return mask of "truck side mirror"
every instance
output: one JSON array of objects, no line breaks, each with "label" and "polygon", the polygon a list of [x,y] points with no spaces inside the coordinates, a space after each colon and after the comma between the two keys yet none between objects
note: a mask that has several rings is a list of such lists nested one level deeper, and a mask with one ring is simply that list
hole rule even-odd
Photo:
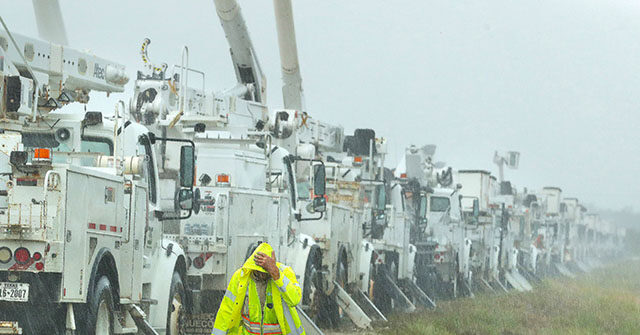
[{"label": "truck side mirror", "polygon": [[326,193],[326,172],[324,164],[318,164],[314,166],[314,188],[313,192],[316,197],[321,197],[323,198]]},{"label": "truck side mirror", "polygon": [[186,188],[192,188],[194,179],[194,165],[195,159],[194,150],[193,146],[187,145],[181,147],[180,162],[180,186]]},{"label": "truck side mirror", "polygon": [[314,170],[314,188],[313,211],[316,212],[326,212],[326,201],[325,197],[326,191],[326,172],[324,164],[318,164],[313,166]]},{"label": "truck side mirror", "polygon": [[477,219],[478,218],[480,213],[479,212],[479,201],[478,199],[474,199],[473,202],[473,217]]},{"label": "truck side mirror", "polygon": [[192,210],[194,201],[193,200],[193,191],[190,189],[181,189],[178,194],[178,204],[180,209],[183,210]]},{"label": "truck side mirror", "polygon": [[174,194],[174,209],[188,211],[187,215],[168,215],[161,211],[157,211],[156,216],[159,220],[176,219],[180,220],[187,219],[191,216],[195,202],[193,190],[195,171],[195,145],[193,141],[186,139],[156,137],[154,133],[148,132],[148,140],[152,145],[155,141],[189,143],[189,145],[181,146],[180,150],[179,182],[180,189]]},{"label": "truck side mirror", "polygon": [[289,155],[289,159],[285,157],[285,163],[286,163],[292,188],[291,192],[294,205],[292,206],[295,211],[295,188],[293,188],[294,182],[291,164],[296,161],[301,161],[313,163],[318,163],[313,165],[313,198],[310,203],[308,203],[306,207],[307,211],[312,213],[316,212],[321,214],[317,217],[309,218],[303,218],[301,213],[296,213],[295,217],[297,221],[304,221],[321,220],[326,210],[326,203],[327,201],[325,197],[326,191],[326,172],[324,163],[320,160],[314,159],[306,159]]},{"label": "truck side mirror", "polygon": [[151,145],[155,144],[157,139],[156,138],[155,134],[153,132],[149,132],[148,135],[149,141]]},{"label": "truck side mirror", "polygon": [[323,197],[325,196],[316,196],[313,200],[313,211],[316,212],[325,212],[326,210],[326,199]]}]

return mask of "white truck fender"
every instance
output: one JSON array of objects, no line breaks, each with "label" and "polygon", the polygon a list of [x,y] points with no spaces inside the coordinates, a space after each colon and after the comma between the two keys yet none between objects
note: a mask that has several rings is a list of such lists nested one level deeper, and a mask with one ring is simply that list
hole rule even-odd
[{"label": "white truck fender", "polygon": [[368,292],[369,281],[372,255],[374,251],[374,247],[373,244],[366,240],[363,240],[360,247],[359,263],[359,267],[358,271],[359,275],[358,280],[362,292]]},{"label": "white truck fender", "polygon": [[417,246],[416,248],[414,244],[409,244],[409,251],[407,261],[407,277],[413,279],[414,275],[415,267],[415,259],[417,252]]},{"label": "white truck fender", "polygon": [[[153,328],[161,334],[165,334],[170,291],[173,274],[179,262],[186,262],[186,257],[184,251],[176,242],[163,238],[156,246],[154,251],[149,260],[150,266],[145,277],[145,283],[151,283],[150,299],[157,300],[157,304],[150,305],[149,321]],[[184,281],[182,285],[187,285]]]},{"label": "white truck fender", "polygon": [[286,248],[285,264],[291,267],[295,273],[301,288],[304,288],[305,273],[307,262],[312,246],[316,244],[315,240],[311,236],[304,234],[299,234],[298,239],[290,246]]}]

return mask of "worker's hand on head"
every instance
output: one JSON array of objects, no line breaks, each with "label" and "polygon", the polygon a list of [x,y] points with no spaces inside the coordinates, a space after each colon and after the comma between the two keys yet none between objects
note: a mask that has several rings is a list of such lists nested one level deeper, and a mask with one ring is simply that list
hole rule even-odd
[{"label": "worker's hand on head", "polygon": [[279,270],[276,264],[275,253],[274,251],[270,257],[261,252],[257,252],[254,258],[255,263],[265,269],[271,276],[274,280],[278,280],[280,276]]}]

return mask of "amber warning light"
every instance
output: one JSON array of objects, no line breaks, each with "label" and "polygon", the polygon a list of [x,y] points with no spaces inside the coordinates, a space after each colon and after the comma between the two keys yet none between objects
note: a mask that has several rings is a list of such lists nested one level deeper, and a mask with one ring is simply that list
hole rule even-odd
[{"label": "amber warning light", "polygon": [[47,161],[51,160],[51,153],[50,149],[42,148],[38,148],[34,149],[34,154],[33,159],[37,161]]},{"label": "amber warning light", "polygon": [[225,184],[230,182],[230,176],[226,174],[221,174],[217,175],[217,183],[221,184]]}]

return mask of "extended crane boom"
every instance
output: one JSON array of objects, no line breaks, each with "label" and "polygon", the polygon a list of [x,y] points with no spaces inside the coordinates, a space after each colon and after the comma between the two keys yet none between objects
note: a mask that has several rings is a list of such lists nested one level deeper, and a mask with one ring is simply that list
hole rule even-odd
[{"label": "extended crane boom", "polygon": [[65,46],[68,45],[68,41],[60,6],[58,0],[32,0],[39,36],[42,39],[57,44]]},{"label": "extended crane boom", "polygon": [[281,66],[283,85],[283,99],[285,109],[305,110],[302,83],[298,58],[295,30],[292,9],[292,5],[290,0],[274,0],[274,6],[281,62]]},{"label": "extended crane boom", "polygon": [[9,112],[14,112],[31,114],[35,120],[36,111],[35,106],[42,111],[49,111],[74,101],[85,103],[89,100],[88,93],[93,90],[110,93],[115,92],[122,92],[129,79],[126,74],[123,66],[108,60],[83,52],[51,42],[42,41],[17,34],[11,34],[1,18],[2,27],[0,34],[0,72],[3,72],[7,83],[2,87],[11,102]]},{"label": "extended crane boom", "polygon": [[262,72],[258,59],[255,53],[246,24],[242,15],[240,7],[235,0],[214,0],[216,10],[230,47],[230,51],[238,83],[248,88],[246,99],[262,103],[266,103],[266,78]]}]

